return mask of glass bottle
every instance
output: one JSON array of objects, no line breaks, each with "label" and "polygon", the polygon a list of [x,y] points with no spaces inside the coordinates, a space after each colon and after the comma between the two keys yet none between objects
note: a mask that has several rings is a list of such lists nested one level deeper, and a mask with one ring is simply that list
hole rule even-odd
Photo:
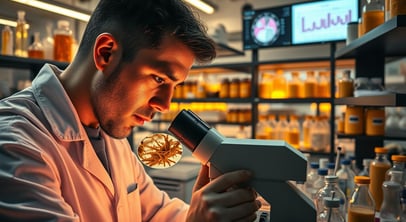
[{"label": "glass bottle", "polygon": [[349,200],[348,217],[348,222],[375,222],[375,203],[373,198],[368,188],[370,181],[370,177],[360,176],[354,176],[355,187],[353,191]]},{"label": "glass bottle", "polygon": [[346,194],[347,199],[349,199],[351,197],[351,193],[353,190],[355,185],[354,182],[355,173],[352,171],[350,165],[351,165],[351,161],[348,159],[342,159],[341,162],[341,168],[337,171],[336,175],[338,176],[339,185],[341,190]]},{"label": "glass bottle", "polygon": [[249,98],[251,95],[251,79],[249,78],[243,78],[240,83],[240,88],[239,97],[242,98]]},{"label": "glass bottle", "polygon": [[385,176],[385,181],[386,181],[390,180],[391,176],[393,173],[394,172],[401,172],[403,173],[401,182],[400,182],[402,186],[405,186],[406,174],[406,170],[405,166],[406,162],[406,156],[404,155],[392,155],[391,157],[392,163],[392,167],[386,171]]},{"label": "glass bottle", "polygon": [[369,79],[366,77],[357,77],[355,80],[354,96],[356,97],[361,96],[368,95],[368,94],[370,91],[370,86]]},{"label": "glass bottle", "polygon": [[401,215],[401,222],[406,222],[406,189],[404,189],[402,190],[401,199],[401,206],[402,210]]},{"label": "glass bottle", "polygon": [[393,171],[390,177],[390,180],[383,182],[382,188],[383,190],[383,200],[380,211],[379,217],[381,222],[400,222],[402,209],[401,208],[401,198],[400,200],[402,189],[402,185],[400,184],[403,176],[403,172],[397,171]]},{"label": "glass bottle", "polygon": [[385,20],[384,5],[378,0],[367,0],[367,3],[363,6],[362,13],[362,22],[363,30],[364,34],[370,31],[381,24],[383,24]]},{"label": "glass bottle", "polygon": [[266,114],[260,114],[258,118],[258,122],[256,125],[256,133],[255,138],[258,139],[270,139],[269,124],[269,123],[267,120]]},{"label": "glass bottle", "polygon": [[312,124],[312,127],[310,131],[311,139],[311,149],[317,152],[322,152],[326,151],[327,147],[326,146],[326,138],[328,135],[327,129],[323,123],[323,117],[319,116],[316,116],[315,119],[314,124]]},{"label": "glass bottle", "polygon": [[323,201],[323,205],[324,209],[323,210],[319,215],[317,219],[317,222],[345,222],[345,214],[344,214],[339,210],[340,204],[340,200],[336,198],[324,198]]},{"label": "glass bottle", "polygon": [[375,157],[370,166],[370,191],[372,195],[375,202],[376,209],[379,213],[383,199],[383,196],[382,185],[385,180],[385,175],[387,170],[391,168],[391,164],[387,158],[386,155],[388,151],[388,150],[382,147],[375,147],[374,152],[375,150]]},{"label": "glass bottle", "polygon": [[326,177],[328,173],[328,169],[324,168],[320,168],[317,170],[318,176],[318,177],[314,183],[313,185],[314,189],[314,194],[312,195],[312,199],[315,200],[316,200],[317,194],[317,192],[325,186],[325,177]]},{"label": "glass bottle", "polygon": [[11,26],[5,26],[2,31],[2,37],[1,54],[6,55],[13,55],[14,39],[13,32],[10,27]]},{"label": "glass bottle", "polygon": [[335,175],[326,175],[324,179],[325,185],[317,191],[316,195],[315,196],[315,201],[316,207],[318,214],[322,211],[324,206],[323,201],[324,198],[332,198],[334,193],[334,198],[336,198],[340,200],[340,211],[345,215],[346,215],[347,209],[347,198],[343,191],[342,191],[338,185],[338,177]]},{"label": "glass bottle", "polygon": [[[232,78],[230,84],[229,97],[232,98],[237,98],[241,95],[239,95],[241,89],[240,88],[240,79],[238,78]],[[219,91],[221,91],[220,88]]]},{"label": "glass bottle", "polygon": [[313,116],[309,115],[307,115],[306,114],[305,119],[302,124],[303,138],[303,149],[306,150],[311,150],[311,136],[310,132],[313,124]]},{"label": "glass bottle", "polygon": [[26,23],[25,16],[25,11],[21,11],[16,12],[18,13],[18,17],[15,35],[16,35],[15,42],[15,53],[13,53],[17,56],[23,57],[27,57],[28,55],[27,51],[28,47],[28,29],[29,25]]},{"label": "glass bottle", "polygon": [[279,68],[276,72],[276,74],[273,80],[272,98],[287,98],[287,81],[284,75],[284,71],[280,69]]},{"label": "glass bottle", "polygon": [[258,94],[260,98],[268,99],[272,98],[273,84],[273,82],[274,74],[269,72],[264,72],[263,74],[262,72],[261,78],[259,84],[258,90]]},{"label": "glass bottle", "polygon": [[292,115],[289,116],[289,120],[287,136],[287,142],[294,147],[294,148],[299,149],[300,137],[300,124],[299,124],[297,116],[292,114]]},{"label": "glass bottle", "polygon": [[342,77],[338,80],[337,91],[337,97],[340,98],[348,97],[352,97],[354,92],[354,80],[350,77],[351,72],[350,70],[346,70],[342,73]]},{"label": "glass bottle", "polygon": [[289,123],[287,119],[287,116],[283,114],[279,114],[278,119],[277,126],[276,124],[275,131],[275,135],[277,140],[285,140],[287,139],[287,135],[289,130]]},{"label": "glass bottle", "polygon": [[66,62],[70,62],[72,59],[72,31],[70,27],[69,21],[65,20],[59,20],[57,25],[57,29],[54,32],[54,59],[57,61]]},{"label": "glass bottle", "polygon": [[40,40],[40,34],[39,32],[35,32],[34,35],[34,41],[28,48],[28,56],[29,58],[44,59],[44,48]]},{"label": "glass bottle", "polygon": [[291,78],[288,82],[288,86],[287,95],[288,98],[302,98],[303,96],[303,83],[300,78],[300,73],[295,71],[291,73]]},{"label": "glass bottle", "polygon": [[307,71],[306,74],[306,78],[304,82],[304,98],[315,98],[317,94],[317,80],[315,76],[315,72],[313,71]]},{"label": "glass bottle", "polygon": [[331,94],[330,76],[328,71],[320,71],[319,74],[319,78],[317,90],[317,96],[320,97],[325,98],[329,98]]},{"label": "glass bottle", "polygon": [[51,23],[47,23],[46,26],[46,36],[42,39],[42,43],[44,48],[44,58],[48,60],[52,60],[54,59],[53,55],[54,45],[54,39],[52,35],[53,24]]},{"label": "glass bottle", "polygon": [[308,173],[307,174],[305,184],[305,191],[307,195],[311,198],[313,193],[317,192],[316,191],[314,187],[314,182],[317,180],[318,176],[319,163],[317,162],[311,162],[310,165],[310,169]]},{"label": "glass bottle", "polygon": [[370,163],[374,160],[369,158],[364,158],[362,161],[363,168],[359,174],[357,175],[362,176],[368,176],[369,178],[369,171]]}]

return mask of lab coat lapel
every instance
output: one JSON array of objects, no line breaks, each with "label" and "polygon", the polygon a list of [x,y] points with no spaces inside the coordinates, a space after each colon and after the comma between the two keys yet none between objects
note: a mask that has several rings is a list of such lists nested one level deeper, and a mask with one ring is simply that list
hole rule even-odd
[{"label": "lab coat lapel", "polygon": [[90,173],[101,181],[108,189],[111,193],[112,196],[114,196],[115,192],[113,184],[111,179],[108,173],[97,156],[91,143],[88,139],[86,139],[84,148],[83,157],[83,167]]}]

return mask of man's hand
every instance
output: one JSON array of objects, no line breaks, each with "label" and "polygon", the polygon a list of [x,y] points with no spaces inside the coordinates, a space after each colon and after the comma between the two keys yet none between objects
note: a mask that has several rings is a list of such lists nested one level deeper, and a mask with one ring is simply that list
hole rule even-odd
[{"label": "man's hand", "polygon": [[211,221],[209,222],[219,221],[223,222],[234,221],[252,221],[256,219],[256,211],[260,208],[261,204],[260,201],[256,200],[257,194],[252,188],[238,188],[238,185],[248,181],[251,177],[251,173],[245,170],[240,170],[226,173],[209,182],[207,166],[202,166],[197,179],[192,196],[190,207],[188,214],[187,221],[194,222],[204,222]]}]

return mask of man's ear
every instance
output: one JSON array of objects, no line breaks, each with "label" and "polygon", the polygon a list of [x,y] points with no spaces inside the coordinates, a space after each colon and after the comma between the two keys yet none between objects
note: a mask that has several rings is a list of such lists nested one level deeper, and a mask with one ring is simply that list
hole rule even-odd
[{"label": "man's ear", "polygon": [[93,57],[95,65],[97,69],[104,72],[108,69],[114,69],[119,62],[121,58],[121,54],[118,43],[114,37],[109,33],[101,33],[96,39],[94,46],[93,53]]}]

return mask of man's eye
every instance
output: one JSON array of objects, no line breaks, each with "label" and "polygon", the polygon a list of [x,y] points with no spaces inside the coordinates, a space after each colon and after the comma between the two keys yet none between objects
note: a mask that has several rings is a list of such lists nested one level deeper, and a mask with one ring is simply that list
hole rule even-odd
[{"label": "man's eye", "polygon": [[154,76],[155,81],[158,83],[163,83],[164,81],[164,79],[157,76]]}]

